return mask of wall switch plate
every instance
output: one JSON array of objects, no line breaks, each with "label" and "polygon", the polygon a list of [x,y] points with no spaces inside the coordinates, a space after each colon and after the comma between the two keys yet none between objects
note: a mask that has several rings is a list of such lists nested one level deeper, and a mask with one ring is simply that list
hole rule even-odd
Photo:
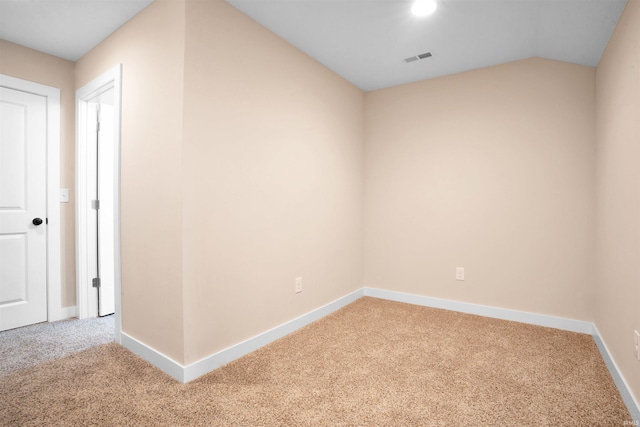
[{"label": "wall switch plate", "polygon": [[299,277],[295,279],[295,293],[301,293],[302,291],[302,279],[303,278]]},{"label": "wall switch plate", "polygon": [[69,190],[70,189],[62,188],[60,190],[60,202],[63,203],[69,203]]},{"label": "wall switch plate", "polygon": [[457,267],[456,270],[456,280],[460,281],[464,281],[465,279],[465,273],[464,268],[460,267]]},{"label": "wall switch plate", "polygon": [[640,361],[640,333],[636,330],[634,330],[634,352],[636,359]]}]

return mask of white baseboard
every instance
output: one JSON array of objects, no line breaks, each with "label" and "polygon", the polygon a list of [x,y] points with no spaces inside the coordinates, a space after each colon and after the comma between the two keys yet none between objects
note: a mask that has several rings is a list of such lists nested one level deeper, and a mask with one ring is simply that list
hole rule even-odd
[{"label": "white baseboard", "polygon": [[180,382],[184,383],[184,367],[179,363],[169,357],[123,332],[120,335],[121,340],[120,344],[132,352],[153,365]]},{"label": "white baseboard", "polygon": [[123,346],[180,382],[184,383],[189,382],[260,348],[301,328],[355,301],[364,295],[364,289],[360,289],[297,318],[276,327],[240,343],[204,358],[187,366],[181,364],[123,332],[121,334],[121,342]]},{"label": "white baseboard", "polygon": [[71,306],[69,307],[65,307],[61,308],[55,312],[50,314],[48,318],[48,322],[52,322],[57,321],[64,320],[76,317],[78,313],[77,306]]},{"label": "white baseboard", "polygon": [[494,307],[480,305],[417,295],[364,287],[364,295],[382,299],[466,313],[536,325],[592,335],[603,359],[633,419],[640,423],[640,406],[633,396],[629,387],[610,354],[595,325],[591,322],[582,321]]},{"label": "white baseboard", "polygon": [[226,349],[195,362],[185,367],[184,374],[184,382],[188,382],[229,363],[301,328],[355,301],[364,295],[364,289],[360,289],[288,322]]},{"label": "white baseboard", "polygon": [[73,318],[79,317],[78,316],[78,307],[76,306],[69,306],[71,307],[66,307],[61,309],[61,314],[64,319]]},{"label": "white baseboard", "polygon": [[[121,334],[121,342],[123,346],[180,382],[185,383],[193,380],[233,361],[293,332],[365,296],[454,311],[553,328],[592,335],[616,385],[633,419],[640,422],[640,408],[609,352],[594,324],[589,322],[475,304],[365,287],[351,293],[328,304],[240,343],[186,366],[179,363],[123,332]],[[69,312],[76,307],[69,307]]]},{"label": "white baseboard", "polygon": [[620,393],[623,400],[633,419],[638,423],[640,423],[640,404],[635,399],[624,377],[618,368],[606,345],[602,339],[596,326],[594,325],[594,329],[593,338],[608,369]]},{"label": "white baseboard", "polygon": [[589,334],[593,334],[593,324],[589,322],[552,316],[494,307],[430,297],[372,288],[364,288],[364,295],[368,296],[411,304],[443,309],[488,317],[495,318],[548,327],[575,332]]}]

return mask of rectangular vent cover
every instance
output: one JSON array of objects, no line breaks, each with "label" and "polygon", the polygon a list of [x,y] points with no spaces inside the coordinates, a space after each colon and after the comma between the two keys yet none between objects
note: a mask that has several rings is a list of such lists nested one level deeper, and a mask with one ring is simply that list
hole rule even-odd
[{"label": "rectangular vent cover", "polygon": [[424,59],[431,57],[433,55],[429,52],[428,52],[414,56],[406,58],[403,60],[407,63],[409,63]]}]

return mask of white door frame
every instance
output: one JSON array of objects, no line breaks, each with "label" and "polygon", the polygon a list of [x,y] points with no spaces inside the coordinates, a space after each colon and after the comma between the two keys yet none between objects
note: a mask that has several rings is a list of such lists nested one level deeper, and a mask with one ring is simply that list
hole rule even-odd
[{"label": "white door frame", "polygon": [[114,119],[115,123],[114,142],[114,162],[113,166],[114,186],[114,224],[115,270],[114,274],[115,302],[115,342],[121,343],[122,316],[121,309],[121,280],[120,225],[120,177],[121,109],[122,65],[119,64],[76,91],[76,223],[77,296],[78,316],[81,319],[89,317],[90,298],[89,261],[87,242],[87,207],[90,203],[89,190],[85,178],[87,171],[87,108],[89,101],[93,99],[99,94],[112,88],[114,89]]},{"label": "white door frame", "polygon": [[61,251],[60,200],[59,196],[60,192],[60,89],[5,75],[0,73],[0,86],[11,89],[18,90],[46,97],[47,125],[47,203],[47,217],[48,221],[47,228],[47,321],[52,322],[69,317],[62,307],[61,280]]}]

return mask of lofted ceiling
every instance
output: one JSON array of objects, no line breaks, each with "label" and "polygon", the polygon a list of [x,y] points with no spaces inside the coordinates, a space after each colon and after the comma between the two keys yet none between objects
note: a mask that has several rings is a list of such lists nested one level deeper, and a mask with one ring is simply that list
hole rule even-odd
[{"label": "lofted ceiling", "polygon": [[86,53],[106,38],[113,32],[151,3],[154,0],[0,0],[0,38],[24,46],[75,62]]},{"label": "lofted ceiling", "polygon": [[[438,8],[431,16],[416,18],[411,13],[411,0],[225,0],[230,4],[363,90],[367,91],[470,70],[536,56],[591,66],[597,65],[627,0],[437,0]],[[0,0],[0,38],[69,60],[76,61],[149,4],[153,0]],[[429,57],[407,63],[405,59],[429,52]]]},{"label": "lofted ceiling", "polygon": [[[412,2],[407,0],[225,0],[232,5],[358,87],[366,91],[437,77],[536,56],[590,66],[597,66],[627,0],[436,0],[439,8],[430,16],[418,18],[411,14]],[[428,52],[433,56],[408,63],[404,59]]]}]

